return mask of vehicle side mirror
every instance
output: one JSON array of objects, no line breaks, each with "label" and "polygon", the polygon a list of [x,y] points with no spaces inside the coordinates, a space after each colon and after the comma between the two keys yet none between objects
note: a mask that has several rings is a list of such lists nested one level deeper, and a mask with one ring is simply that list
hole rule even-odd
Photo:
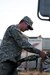
[{"label": "vehicle side mirror", "polygon": [[[49,21],[50,19],[50,0],[38,0],[38,7],[37,14],[38,18],[42,19],[40,20],[45,20]],[[42,17],[44,18],[41,18]]]}]

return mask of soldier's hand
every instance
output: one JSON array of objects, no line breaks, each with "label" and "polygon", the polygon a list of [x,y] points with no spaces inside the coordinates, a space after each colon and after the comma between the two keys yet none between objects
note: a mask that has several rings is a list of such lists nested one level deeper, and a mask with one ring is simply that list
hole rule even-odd
[{"label": "soldier's hand", "polygon": [[40,52],[39,54],[40,56],[44,61],[47,57],[47,54],[45,52],[41,51]]}]

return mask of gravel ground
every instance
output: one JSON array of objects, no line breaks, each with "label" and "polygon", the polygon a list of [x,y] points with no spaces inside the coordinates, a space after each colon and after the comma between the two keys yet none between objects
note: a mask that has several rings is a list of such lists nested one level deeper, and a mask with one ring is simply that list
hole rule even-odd
[{"label": "gravel ground", "polygon": [[33,71],[29,71],[25,72],[21,72],[17,74],[19,75],[50,75],[50,73],[45,72]]}]

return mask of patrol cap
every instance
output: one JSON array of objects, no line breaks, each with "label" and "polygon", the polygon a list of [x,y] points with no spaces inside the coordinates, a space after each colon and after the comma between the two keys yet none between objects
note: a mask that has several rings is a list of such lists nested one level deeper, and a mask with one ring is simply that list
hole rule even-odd
[{"label": "patrol cap", "polygon": [[32,26],[33,22],[28,16],[26,16],[21,20],[24,20],[27,24],[30,30],[33,30]]}]

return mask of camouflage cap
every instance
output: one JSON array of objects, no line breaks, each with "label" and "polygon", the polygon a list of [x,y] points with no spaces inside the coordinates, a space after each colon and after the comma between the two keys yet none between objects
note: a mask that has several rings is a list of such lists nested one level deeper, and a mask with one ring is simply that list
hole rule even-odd
[{"label": "camouflage cap", "polygon": [[28,25],[30,30],[33,30],[32,26],[33,22],[28,16],[26,16],[21,20],[24,20],[27,24]]}]

